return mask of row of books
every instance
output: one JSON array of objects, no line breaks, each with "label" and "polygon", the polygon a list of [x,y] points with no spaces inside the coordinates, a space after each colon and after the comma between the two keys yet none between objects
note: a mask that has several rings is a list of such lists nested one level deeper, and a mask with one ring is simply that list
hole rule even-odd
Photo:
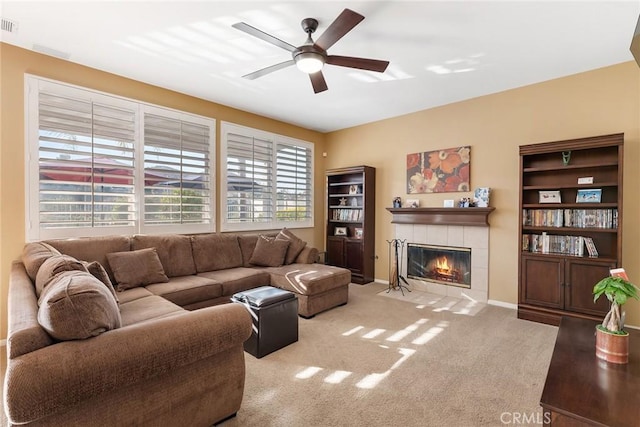
[{"label": "row of books", "polygon": [[522,250],[527,252],[540,253],[551,253],[578,256],[584,256],[586,247],[588,256],[593,257],[598,257],[598,252],[592,238],[580,236],[550,235],[546,233],[540,234],[523,234],[522,239]]},{"label": "row of books", "polygon": [[332,220],[339,221],[362,221],[363,210],[361,209],[332,209]]},{"label": "row of books", "polygon": [[523,209],[523,226],[530,226],[562,227],[585,228],[607,228],[616,229],[618,226],[618,209]]}]

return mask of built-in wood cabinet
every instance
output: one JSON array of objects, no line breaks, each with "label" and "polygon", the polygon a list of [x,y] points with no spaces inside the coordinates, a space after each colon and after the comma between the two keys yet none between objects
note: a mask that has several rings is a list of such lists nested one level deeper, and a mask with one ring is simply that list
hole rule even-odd
[{"label": "built-in wood cabinet", "polygon": [[610,274],[608,269],[621,266],[623,133],[602,136],[520,146],[520,208],[519,243],[521,250],[519,265],[519,293],[518,314],[519,318],[557,325],[563,315],[601,320],[608,310],[608,302],[603,298],[594,304],[592,290],[597,281]]},{"label": "built-in wood cabinet", "polygon": [[326,197],[327,215],[326,238],[326,264],[347,268],[352,272],[352,282],[362,284],[374,281],[375,251],[375,168],[367,166],[356,166],[347,168],[331,169],[326,171]]}]

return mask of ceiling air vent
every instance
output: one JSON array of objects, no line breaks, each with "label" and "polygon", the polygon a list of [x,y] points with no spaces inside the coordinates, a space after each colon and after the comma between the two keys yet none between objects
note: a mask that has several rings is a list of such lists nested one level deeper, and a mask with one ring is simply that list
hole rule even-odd
[{"label": "ceiling air vent", "polygon": [[18,28],[18,26],[17,22],[11,20],[6,18],[0,18],[0,27],[2,31],[7,31],[5,32],[13,33],[17,32]]}]

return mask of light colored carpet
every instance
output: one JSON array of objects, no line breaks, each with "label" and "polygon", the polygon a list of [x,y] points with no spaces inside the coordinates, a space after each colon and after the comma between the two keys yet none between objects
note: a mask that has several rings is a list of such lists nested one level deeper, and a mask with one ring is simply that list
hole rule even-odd
[{"label": "light colored carpet", "polygon": [[387,286],[374,283],[363,286],[351,285],[349,303],[308,320],[300,319],[299,341],[261,359],[246,354],[247,375],[243,404],[236,418],[224,423],[224,427],[247,426],[499,426],[513,418],[510,414],[541,414],[539,402],[557,331],[556,327],[520,320],[513,310],[414,292],[410,301],[393,292],[386,294]]},{"label": "light colored carpet", "polygon": [[[349,303],[308,320],[299,318],[299,341],[259,360],[246,353],[247,376],[243,403],[237,417],[224,423],[222,427],[267,426],[457,426],[503,426],[513,419],[512,414],[541,414],[539,402],[557,331],[555,327],[516,319],[514,310],[442,297],[414,291],[410,297],[401,297],[399,292],[385,293],[386,285],[373,283],[364,286],[351,285]],[[6,356],[0,359],[3,375],[6,365]],[[6,419],[2,413],[1,425],[6,425]]]}]

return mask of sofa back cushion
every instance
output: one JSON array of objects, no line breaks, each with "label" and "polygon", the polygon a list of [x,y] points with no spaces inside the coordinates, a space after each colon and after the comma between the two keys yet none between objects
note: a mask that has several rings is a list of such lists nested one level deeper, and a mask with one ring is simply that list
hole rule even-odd
[{"label": "sofa back cushion", "polygon": [[21,258],[28,275],[33,282],[35,282],[38,271],[42,264],[49,258],[54,255],[60,255],[59,251],[50,245],[44,242],[35,242],[24,245]]},{"label": "sofa back cushion", "polygon": [[54,277],[59,274],[66,271],[81,271],[86,272],[88,271],[85,265],[76,259],[68,255],[54,255],[45,260],[39,270],[36,276],[35,286],[36,288],[36,294],[39,298],[43,290]]},{"label": "sofa back cushion", "polygon": [[155,248],[147,248],[134,251],[127,251],[107,254],[108,261],[114,273],[119,291],[155,283],[167,283],[169,280],[165,273],[157,252]]},{"label": "sofa back cushion", "polygon": [[53,338],[60,340],[74,340],[85,339],[116,328],[121,327],[121,318],[117,303],[106,286],[88,272],[68,271],[55,276],[42,292],[39,302],[38,322]]},{"label": "sofa back cushion", "polygon": [[69,255],[79,260],[90,262],[97,261],[103,266],[109,275],[111,281],[116,280],[107,262],[106,254],[114,252],[130,251],[130,236],[103,236],[101,237],[80,238],[59,240],[48,240],[46,242],[64,254]]},{"label": "sofa back cushion", "polygon": [[189,236],[172,234],[164,235],[136,235],[132,237],[132,241],[131,250],[137,250],[151,248],[155,248],[164,269],[164,273],[169,277],[183,276],[196,274],[196,268],[192,252],[191,240]]},{"label": "sofa back cushion", "polygon": [[199,273],[239,267],[243,267],[243,259],[237,234],[203,234],[191,236],[192,249],[196,270]]}]

